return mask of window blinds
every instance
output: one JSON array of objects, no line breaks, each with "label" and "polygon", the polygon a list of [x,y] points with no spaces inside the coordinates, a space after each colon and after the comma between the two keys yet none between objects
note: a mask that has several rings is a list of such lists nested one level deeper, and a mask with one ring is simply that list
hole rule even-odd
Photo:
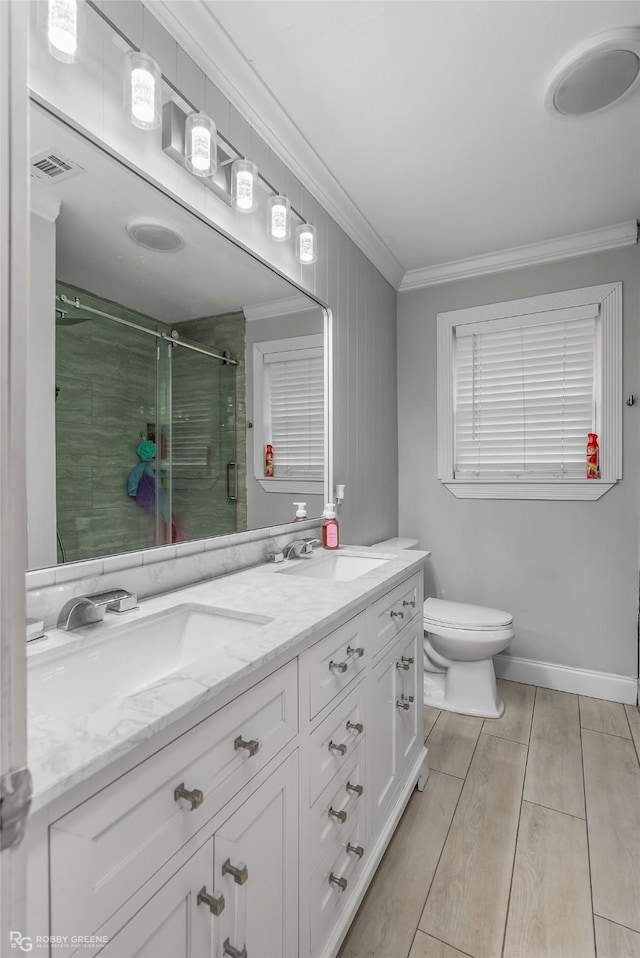
[{"label": "window blinds", "polygon": [[282,359],[282,352],[264,355],[265,371],[265,434],[273,446],[274,454],[274,478],[292,477],[322,480],[324,475],[324,368],[323,349],[300,349],[305,355],[301,358]]},{"label": "window blinds", "polygon": [[454,368],[455,386],[455,478],[514,479],[585,478],[586,436],[594,429],[597,388],[596,366],[598,306],[594,305],[555,310],[541,314],[457,326],[455,330]]}]

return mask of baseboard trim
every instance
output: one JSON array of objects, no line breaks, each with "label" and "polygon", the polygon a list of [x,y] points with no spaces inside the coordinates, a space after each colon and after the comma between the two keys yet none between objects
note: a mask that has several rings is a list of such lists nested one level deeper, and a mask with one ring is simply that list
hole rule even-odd
[{"label": "baseboard trim", "polygon": [[583,695],[632,705],[636,703],[638,680],[634,677],[570,667],[500,654],[493,657],[497,677],[550,689],[575,693]]}]

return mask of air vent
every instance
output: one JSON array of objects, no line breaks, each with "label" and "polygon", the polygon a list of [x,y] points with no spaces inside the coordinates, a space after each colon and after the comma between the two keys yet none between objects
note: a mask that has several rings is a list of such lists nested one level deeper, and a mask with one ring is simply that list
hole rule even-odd
[{"label": "air vent", "polygon": [[58,182],[84,172],[83,168],[69,159],[61,156],[47,149],[33,157],[31,163],[31,175],[41,180]]}]

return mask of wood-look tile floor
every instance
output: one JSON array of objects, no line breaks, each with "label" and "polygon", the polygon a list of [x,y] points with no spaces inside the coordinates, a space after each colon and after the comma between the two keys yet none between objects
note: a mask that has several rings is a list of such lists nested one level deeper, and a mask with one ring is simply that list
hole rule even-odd
[{"label": "wood-look tile floor", "polygon": [[498,684],[506,709],[500,720],[487,720],[424,708],[430,776],[423,793],[415,791],[344,942],[339,958],[620,958],[640,958],[640,713],[634,707],[500,680]]}]

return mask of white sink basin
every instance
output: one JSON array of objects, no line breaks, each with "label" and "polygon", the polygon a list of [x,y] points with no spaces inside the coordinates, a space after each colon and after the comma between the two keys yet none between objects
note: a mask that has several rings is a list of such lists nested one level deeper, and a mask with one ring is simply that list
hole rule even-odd
[{"label": "white sink basin", "polygon": [[81,640],[64,652],[38,660],[37,654],[28,668],[28,705],[30,712],[41,715],[80,714],[97,710],[116,700],[120,700],[177,676],[183,676],[197,681],[202,674],[229,674],[241,664],[233,652],[239,640],[250,638],[272,619],[261,616],[242,614],[190,604],[186,604],[142,618],[114,623],[110,620],[75,630],[72,634]]},{"label": "white sink basin", "polygon": [[290,574],[319,579],[344,582],[354,580],[391,560],[392,556],[377,554],[366,554],[341,550],[336,553],[315,554],[310,558],[284,560],[289,564],[281,570],[282,574]]}]

